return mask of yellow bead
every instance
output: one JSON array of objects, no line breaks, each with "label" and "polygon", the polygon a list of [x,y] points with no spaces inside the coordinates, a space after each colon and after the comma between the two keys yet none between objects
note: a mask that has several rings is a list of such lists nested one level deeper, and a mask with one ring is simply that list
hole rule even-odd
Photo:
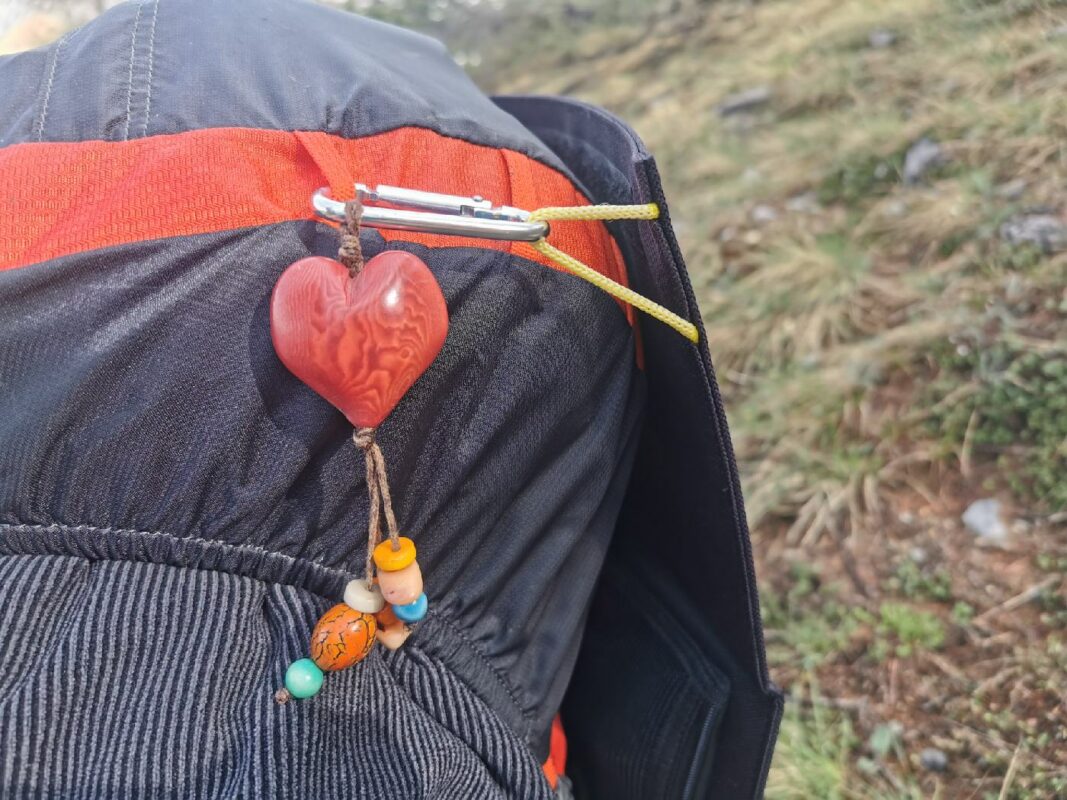
[{"label": "yellow bead", "polygon": [[416,551],[414,542],[406,537],[398,537],[398,547],[394,549],[392,542],[387,540],[377,545],[373,553],[373,558],[379,570],[383,572],[392,572],[404,569],[416,560]]}]

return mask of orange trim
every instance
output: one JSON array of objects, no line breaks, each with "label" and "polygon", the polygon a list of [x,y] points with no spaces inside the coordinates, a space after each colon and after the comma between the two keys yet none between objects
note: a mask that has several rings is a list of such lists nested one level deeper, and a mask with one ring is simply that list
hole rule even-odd
[{"label": "orange trim", "polygon": [[567,751],[567,742],[560,716],[557,714],[553,721],[550,740],[550,752],[548,758],[543,765],[543,770],[550,785],[553,790],[557,788],[559,776],[565,774]]},{"label": "orange trim", "polygon": [[[461,194],[481,194],[498,202],[528,207],[583,204],[588,202],[563,175],[523,154],[476,145],[420,128],[404,128],[351,140],[327,133],[218,128],[118,142],[29,143],[0,148],[0,193],[11,212],[0,216],[0,269],[20,267],[73,253],[141,241],[214,232],[312,218],[310,195],[323,184],[340,200],[351,196],[355,180]],[[620,252],[604,226],[598,223],[555,223],[548,241],[620,282],[627,280]],[[382,230],[385,239],[415,242],[433,247],[466,246],[510,251],[513,243]],[[556,268],[527,246],[514,246],[514,253]]]}]

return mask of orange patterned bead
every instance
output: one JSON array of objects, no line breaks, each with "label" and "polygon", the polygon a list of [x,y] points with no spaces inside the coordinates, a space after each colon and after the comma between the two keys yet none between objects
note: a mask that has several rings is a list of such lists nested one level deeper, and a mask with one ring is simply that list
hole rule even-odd
[{"label": "orange patterned bead", "polygon": [[317,623],[311,637],[310,654],[316,665],[324,671],[335,671],[345,669],[357,663],[369,654],[374,645],[377,623],[374,615],[357,611],[342,602],[328,610]]}]

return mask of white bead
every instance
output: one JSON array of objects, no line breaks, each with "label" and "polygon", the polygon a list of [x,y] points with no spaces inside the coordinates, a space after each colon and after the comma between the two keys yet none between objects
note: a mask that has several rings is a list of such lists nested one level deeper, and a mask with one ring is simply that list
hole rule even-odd
[{"label": "white bead", "polygon": [[364,579],[357,579],[349,582],[346,586],[344,594],[344,602],[351,608],[362,613],[374,614],[382,610],[384,606],[384,600],[377,585],[368,585]]}]

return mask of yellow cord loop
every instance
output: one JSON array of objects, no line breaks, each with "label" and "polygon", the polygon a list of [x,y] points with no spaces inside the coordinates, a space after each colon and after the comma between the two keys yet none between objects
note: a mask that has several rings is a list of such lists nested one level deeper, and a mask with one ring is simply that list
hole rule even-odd
[{"label": "yellow cord loop", "polygon": [[[561,267],[619,300],[633,306],[667,325],[694,343],[698,342],[699,334],[696,326],[661,305],[610,279],[568,254],[555,247],[543,238],[529,244],[541,254]],[[529,221],[582,221],[605,220],[656,220],[659,215],[658,206],[654,203],[640,205],[609,205],[562,207],[546,207],[531,212]]]}]

